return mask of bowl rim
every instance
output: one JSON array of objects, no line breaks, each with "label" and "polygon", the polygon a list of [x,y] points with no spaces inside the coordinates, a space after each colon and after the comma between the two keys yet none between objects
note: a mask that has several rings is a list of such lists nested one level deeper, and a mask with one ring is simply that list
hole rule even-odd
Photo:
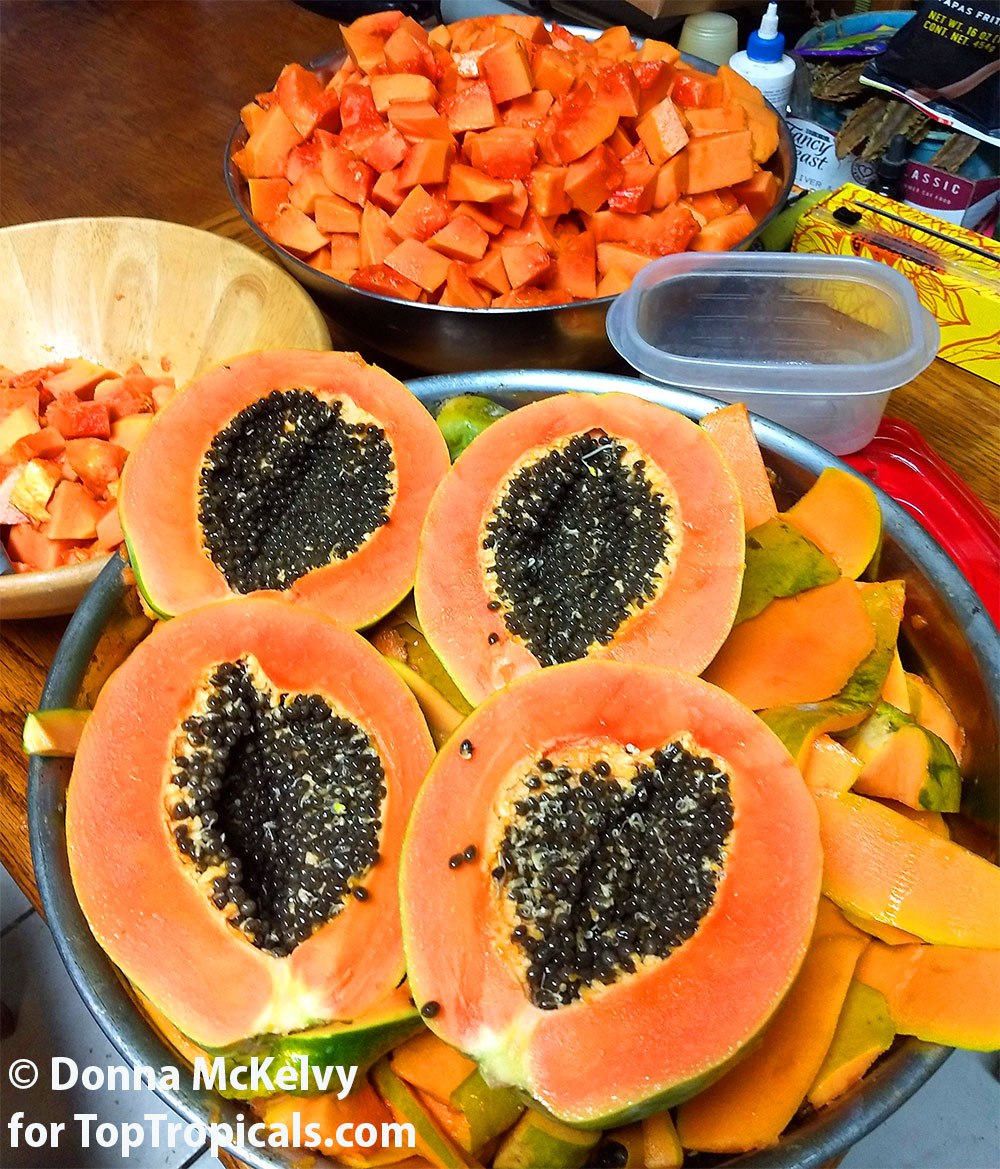
[{"label": "bowl rim", "polygon": [[[92,936],[75,897],[69,874],[64,825],[65,789],[72,761],[32,757],[29,764],[28,815],[32,859],[44,911],[59,953],[76,988],[112,1045],[131,1063],[176,1067],[177,1055],[162,1040],[126,989],[125,981]],[[949,1056],[953,1049],[908,1038],[891,1056],[839,1102],[818,1113],[773,1149],[747,1154],[724,1163],[744,1169],[817,1169],[867,1134],[904,1102]],[[543,396],[573,390],[594,393],[616,390],[631,393],[679,411],[696,420],[722,404],[716,400],[687,390],[664,387],[621,375],[572,371],[526,370],[439,375],[411,380],[410,389],[427,405],[458,392]],[[894,501],[875,486],[886,527],[914,559],[934,575],[935,585],[959,622],[984,680],[994,691],[1000,690],[1000,635],[976,595],[944,550]],[[115,556],[88,592],[72,618],[50,668],[40,702],[41,709],[72,705],[96,643],[125,592],[122,558]],[[791,460],[815,476],[828,466],[854,471],[831,453],[774,422],[754,417],[754,428],[766,452]],[[156,1085],[157,1094],[190,1122],[234,1121],[240,1105],[192,1085],[173,1090]],[[285,1169],[290,1162],[271,1158],[269,1150],[227,1145],[227,1149],[255,1169]]]},{"label": "bowl rim", "polygon": [[[247,225],[267,247],[276,253],[287,268],[298,276],[306,276],[332,292],[342,289],[378,302],[461,315],[488,313],[492,316],[504,314],[528,314],[581,309],[591,305],[609,307],[617,298],[618,294],[556,304],[518,307],[478,308],[405,300],[354,286],[313,267],[267,235],[251,214],[241,191],[241,184],[247,184],[232,161],[240,136],[248,134],[238,114],[227,140],[223,162],[223,176],[230,199]],[[777,157],[783,148],[787,151],[789,165],[776,202],[759,224],[739,242],[745,249],[760,235],[783,208],[793,186],[797,161],[795,142],[783,118],[770,101],[765,98],[765,104],[778,118],[779,146],[772,157]],[[714,76],[718,66],[692,54],[682,52],[679,57],[686,63]],[[313,70],[325,67],[346,56],[346,51],[339,50],[309,62],[307,67]],[[582,26],[564,25],[578,36],[585,30],[600,35],[601,29],[584,30]],[[645,38],[632,37],[640,46]]]}]

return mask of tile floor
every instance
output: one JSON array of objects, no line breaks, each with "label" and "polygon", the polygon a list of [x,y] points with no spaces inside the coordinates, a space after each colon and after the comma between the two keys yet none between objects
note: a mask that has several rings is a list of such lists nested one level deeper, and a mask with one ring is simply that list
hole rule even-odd
[{"label": "tile floor", "polygon": [[[18,1019],[12,1035],[3,1042],[0,1110],[5,1124],[13,1112],[23,1110],[27,1121],[47,1123],[82,1113],[96,1113],[101,1121],[141,1121],[146,1113],[165,1114],[171,1110],[150,1092],[111,1093],[78,1087],[56,1093],[40,1087],[18,1092],[8,1082],[8,1068],[18,1059],[29,1058],[47,1068],[53,1055],[71,1056],[79,1065],[117,1066],[121,1062],[72,986],[43,921],[33,912],[6,871],[0,868],[0,962],[0,992]],[[843,1163],[843,1169],[1000,1169],[1000,1088],[995,1077],[997,1058],[957,1052],[928,1084],[876,1131],[852,1149]],[[64,1148],[12,1149],[6,1130],[0,1137],[0,1163],[7,1169],[108,1169],[123,1165],[131,1169],[222,1169],[205,1149],[138,1149],[125,1161],[96,1146],[85,1150],[71,1137],[79,1130],[67,1128]]]}]

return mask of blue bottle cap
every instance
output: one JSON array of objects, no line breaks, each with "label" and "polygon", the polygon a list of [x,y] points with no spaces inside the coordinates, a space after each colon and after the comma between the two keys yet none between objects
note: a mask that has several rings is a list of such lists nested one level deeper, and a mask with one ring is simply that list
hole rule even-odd
[{"label": "blue bottle cap", "polygon": [[779,31],[771,38],[762,38],[755,30],[749,34],[746,52],[749,59],[761,62],[779,62],[784,54],[785,37]]}]

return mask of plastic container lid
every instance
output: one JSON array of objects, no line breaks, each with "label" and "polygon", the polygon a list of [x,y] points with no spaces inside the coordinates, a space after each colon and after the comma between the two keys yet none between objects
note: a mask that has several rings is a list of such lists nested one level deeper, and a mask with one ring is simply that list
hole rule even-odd
[{"label": "plastic container lid", "polygon": [[608,336],[622,357],[646,378],[678,386],[743,396],[752,410],[753,393],[836,396],[882,394],[912,379],[930,363],[939,348],[939,332],[936,320],[921,306],[910,283],[895,269],[872,260],[845,256],[781,253],[685,252],[653,261],[638,272],[630,288],[614,301],[608,315]]}]

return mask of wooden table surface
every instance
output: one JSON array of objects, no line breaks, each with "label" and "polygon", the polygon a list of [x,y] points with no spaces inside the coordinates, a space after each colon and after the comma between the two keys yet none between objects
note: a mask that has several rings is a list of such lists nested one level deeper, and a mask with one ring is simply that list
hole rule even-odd
[{"label": "wooden table surface", "polygon": [[[116,214],[161,218],[209,228],[260,247],[228,201],[222,177],[223,149],[240,105],[256,92],[270,87],[285,62],[317,57],[340,43],[335,23],[286,0],[147,0],[139,3],[86,0],[4,3],[0,43],[4,66],[0,78],[4,124],[0,147],[0,220],[4,225],[62,216]],[[996,513],[1000,512],[1000,428],[995,385],[937,360],[925,373],[892,395],[890,411],[911,421]],[[26,762],[19,747],[24,714],[37,704],[44,678],[66,624],[65,619],[4,622],[0,634],[0,859],[37,908],[38,898],[31,867],[26,826]]]}]

